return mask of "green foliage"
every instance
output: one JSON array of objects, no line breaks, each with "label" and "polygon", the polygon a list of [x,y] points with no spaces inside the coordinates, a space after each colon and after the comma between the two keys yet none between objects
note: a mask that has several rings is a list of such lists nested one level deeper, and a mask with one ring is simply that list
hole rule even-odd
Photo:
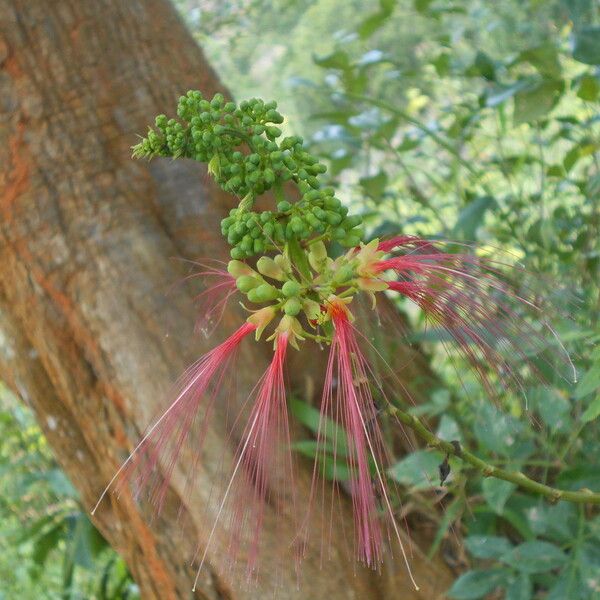
[{"label": "green foliage", "polygon": [[80,599],[95,598],[99,600],[138,598],[139,594],[124,563],[114,552],[88,518],[87,513],[80,504],[76,491],[54,460],[42,434],[29,411],[10,396],[6,389],[0,387],[0,528],[0,550],[2,557],[0,564],[0,598],[49,599]]}]

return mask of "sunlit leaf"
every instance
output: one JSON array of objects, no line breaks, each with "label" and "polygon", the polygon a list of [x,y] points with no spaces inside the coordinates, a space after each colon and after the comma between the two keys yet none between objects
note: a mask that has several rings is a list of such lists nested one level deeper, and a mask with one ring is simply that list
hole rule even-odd
[{"label": "sunlit leaf", "polygon": [[574,33],[574,41],[573,58],[578,61],[586,64],[595,65],[600,65],[600,26],[587,26]]},{"label": "sunlit leaf", "polygon": [[515,95],[515,102],[513,119],[516,124],[528,123],[539,119],[546,116],[550,110],[554,107],[564,88],[563,81],[546,80],[542,80],[518,91]]}]

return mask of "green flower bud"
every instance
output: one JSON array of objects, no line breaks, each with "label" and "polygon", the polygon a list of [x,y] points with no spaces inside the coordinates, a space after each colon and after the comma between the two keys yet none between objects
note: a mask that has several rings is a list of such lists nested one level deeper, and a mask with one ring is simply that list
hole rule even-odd
[{"label": "green flower bud", "polygon": [[224,101],[224,96],[220,93],[216,93],[210,103],[211,107],[214,108],[219,108],[223,105]]},{"label": "green flower bud", "polygon": [[333,210],[338,209],[341,205],[341,203],[337,198],[333,197],[327,197],[325,200],[325,207],[328,209]]},{"label": "green flower bud", "polygon": [[263,275],[279,281],[284,281],[286,277],[283,271],[272,258],[264,256],[258,260],[257,264],[257,268],[259,272]]},{"label": "green flower bud", "polygon": [[353,228],[361,224],[362,222],[362,217],[361,217],[357,215],[353,215],[353,216],[348,217],[345,219],[343,224],[344,228],[348,230]]},{"label": "green flower bud", "polygon": [[282,291],[285,296],[289,298],[290,297],[298,296],[301,290],[301,286],[297,282],[292,280],[288,280],[282,287]]},{"label": "green flower bud", "polygon": [[288,299],[285,304],[283,308],[285,314],[291,316],[297,316],[302,309],[302,303],[297,297],[293,297]]},{"label": "green flower bud", "polygon": [[348,247],[352,247],[360,245],[361,239],[360,235],[356,234],[352,234],[347,236],[342,240],[340,240],[340,242],[343,246]]},{"label": "green flower bud", "polygon": [[339,214],[328,210],[327,212],[326,210],[326,221],[331,225],[336,226],[340,224],[342,220],[342,216]]},{"label": "green flower bud", "polygon": [[286,212],[290,210],[291,208],[291,204],[287,201],[281,201],[277,204],[277,208],[279,212]]},{"label": "green flower bud", "polygon": [[248,275],[244,275],[237,278],[236,281],[236,286],[241,292],[246,293],[260,285],[262,280],[252,276]]},{"label": "green flower bud", "polygon": [[355,274],[355,270],[352,265],[346,264],[341,267],[334,275],[333,281],[338,284],[342,284],[354,278]]},{"label": "green flower bud", "polygon": [[245,263],[238,260],[232,260],[228,262],[227,271],[235,278],[247,275],[256,275],[256,273],[250,266]]},{"label": "green flower bud", "polygon": [[291,227],[294,233],[302,233],[305,228],[305,226],[303,222],[300,218],[296,217],[293,217],[290,222]]},{"label": "green flower bud", "polygon": [[[279,297],[279,290],[273,286],[267,283],[263,283],[253,290],[251,291],[255,292],[256,302],[267,302],[275,300]],[[249,294],[248,298],[249,297],[251,299]]]}]

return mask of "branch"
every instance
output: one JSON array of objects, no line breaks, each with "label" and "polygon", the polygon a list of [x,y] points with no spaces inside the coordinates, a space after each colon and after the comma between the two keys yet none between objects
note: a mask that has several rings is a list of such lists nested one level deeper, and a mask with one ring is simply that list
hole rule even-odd
[{"label": "branch", "polygon": [[531,479],[521,472],[508,470],[496,467],[487,463],[470,452],[461,449],[458,445],[442,440],[429,431],[418,418],[394,406],[390,406],[386,411],[409,427],[430,446],[456,457],[471,465],[483,473],[485,477],[495,477],[513,483],[522,488],[545,497],[554,502],[561,500],[577,503],[600,505],[600,493],[595,493],[586,488],[576,491],[563,490],[551,487]]}]

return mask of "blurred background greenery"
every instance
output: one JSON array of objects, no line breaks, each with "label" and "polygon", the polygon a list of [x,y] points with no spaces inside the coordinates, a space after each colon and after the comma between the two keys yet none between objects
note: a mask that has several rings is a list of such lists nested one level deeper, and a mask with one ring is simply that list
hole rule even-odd
[{"label": "blurred background greenery", "polygon": [[[400,232],[475,242],[514,254],[527,270],[538,272],[569,292],[570,320],[555,314],[558,331],[573,355],[580,381],[571,385],[552,364],[552,349],[538,361],[549,384],[527,388],[528,412],[522,398],[506,392],[494,403],[489,402],[475,377],[457,377],[456,357],[445,358],[443,341],[421,333],[419,315],[410,313],[418,340],[427,350],[442,384],[415,412],[436,422],[439,437],[459,440],[490,463],[521,469],[533,478],[567,488],[600,490],[600,167],[600,3],[594,0],[453,0],[233,0],[175,0],[179,9],[225,84],[237,99],[255,96],[277,100],[289,131],[303,136],[329,164],[329,176],[344,200],[364,215],[371,236]],[[399,486],[402,501],[436,529],[431,554],[440,549],[459,574],[448,595],[459,600],[486,598],[568,600],[600,599],[600,517],[595,511],[562,502],[554,505],[456,463],[444,497],[428,492],[437,482],[438,455],[418,449],[390,469]],[[90,523],[72,487],[54,461],[32,416],[24,405],[0,387],[0,598],[135,598],[139,594],[124,565]]]}]

